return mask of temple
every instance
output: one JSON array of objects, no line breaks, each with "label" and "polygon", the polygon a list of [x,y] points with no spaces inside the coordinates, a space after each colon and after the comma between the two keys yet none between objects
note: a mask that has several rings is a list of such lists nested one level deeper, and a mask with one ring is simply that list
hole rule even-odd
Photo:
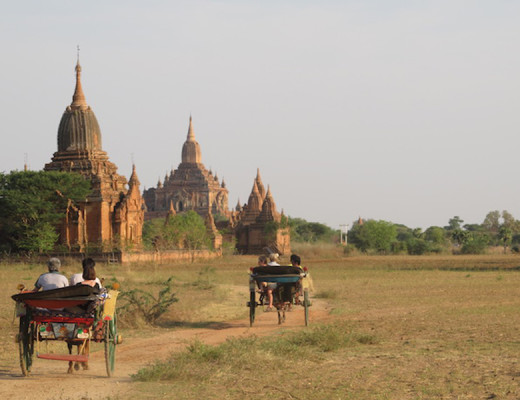
[{"label": "temple", "polygon": [[259,170],[257,170],[257,175],[254,180],[252,190],[247,203],[242,207],[237,203],[238,216],[235,231],[237,242],[236,246],[239,253],[246,254],[258,254],[266,252],[275,252],[281,254],[286,254],[290,252],[290,232],[288,224],[288,219],[281,213],[277,212],[275,203],[269,187],[266,192],[260,176]]},{"label": "temple", "polygon": [[181,212],[189,210],[193,210],[205,218],[208,213],[225,217],[229,217],[228,202],[228,192],[224,180],[220,183],[217,175],[206,169],[201,160],[201,151],[199,143],[195,139],[192,119],[190,115],[187,138],[183,146],[181,162],[176,170],[166,175],[163,182],[159,181],[157,187],[145,190],[143,195],[147,208],[147,219],[165,216],[172,207],[175,212]]},{"label": "temple", "polygon": [[[156,187],[145,190],[143,195],[146,205],[145,219],[166,218],[177,213],[193,210],[204,218],[215,247],[219,245],[224,241],[230,242],[234,241],[238,252],[244,254],[256,254],[270,251],[282,254],[290,252],[290,234],[286,218],[276,210],[276,206],[270,188],[266,191],[261,179],[259,169],[254,180],[253,188],[247,204],[241,206],[239,200],[235,210],[228,210],[228,191],[223,179],[220,183],[217,175],[206,169],[202,162],[200,145],[195,138],[192,119],[190,115],[187,137],[182,149],[181,162],[177,169],[166,175],[163,181],[159,180]],[[220,238],[219,232],[227,232]]]},{"label": "temple", "polygon": [[86,101],[81,82],[81,67],[78,60],[76,67],[76,85],[72,102],[66,109],[61,119],[58,130],[58,149],[54,154],[51,162],[45,165],[44,171],[62,171],[79,173],[91,182],[92,191],[85,201],[75,204],[70,201],[65,217],[59,229],[59,242],[73,251],[84,251],[87,246],[95,246],[100,249],[105,250],[116,248],[140,248],[144,218],[144,202],[140,192],[135,164],[129,183],[124,176],[118,174],[116,165],[109,161],[108,155],[102,148],[102,136],[96,116]]}]

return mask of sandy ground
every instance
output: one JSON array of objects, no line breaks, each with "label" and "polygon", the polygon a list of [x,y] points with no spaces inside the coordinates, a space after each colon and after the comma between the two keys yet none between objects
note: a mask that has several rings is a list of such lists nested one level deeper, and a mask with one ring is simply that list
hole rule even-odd
[{"label": "sandy ground", "polygon": [[[172,352],[184,349],[188,343],[196,339],[208,344],[217,344],[223,342],[228,338],[254,335],[261,336],[268,335],[285,328],[304,329],[304,316],[302,307],[298,307],[293,311],[286,314],[286,322],[281,326],[277,325],[277,312],[263,312],[259,308],[254,327],[249,328],[249,319],[216,324],[212,328],[176,330],[149,338],[128,340],[117,346],[115,375],[110,379],[106,375],[103,350],[90,354],[89,370],[66,374],[67,363],[63,362],[34,359],[31,374],[27,377],[23,377],[16,361],[11,370],[0,371],[0,398],[11,399],[79,399],[84,400],[114,398],[123,398],[132,391],[131,375],[156,360],[164,359]],[[310,323],[322,321],[328,318],[327,303],[314,299],[310,314]],[[17,358],[17,354],[12,356]]]}]

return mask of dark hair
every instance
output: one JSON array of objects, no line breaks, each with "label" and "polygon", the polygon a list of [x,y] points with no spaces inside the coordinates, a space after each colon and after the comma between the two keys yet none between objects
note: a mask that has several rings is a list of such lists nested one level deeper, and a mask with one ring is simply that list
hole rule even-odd
[{"label": "dark hair", "polygon": [[84,269],[88,267],[94,267],[95,265],[95,261],[91,258],[87,258],[82,261],[83,270]]},{"label": "dark hair", "polygon": [[267,257],[264,255],[262,255],[258,257],[258,263],[261,264],[267,264]]},{"label": "dark hair", "polygon": [[301,263],[301,259],[298,255],[294,254],[293,253],[290,257],[291,264],[292,263],[296,263],[298,265],[302,264]]},{"label": "dark hair", "polygon": [[83,269],[83,273],[82,276],[84,280],[95,280],[96,278],[96,272],[94,266],[87,266],[87,267]]}]

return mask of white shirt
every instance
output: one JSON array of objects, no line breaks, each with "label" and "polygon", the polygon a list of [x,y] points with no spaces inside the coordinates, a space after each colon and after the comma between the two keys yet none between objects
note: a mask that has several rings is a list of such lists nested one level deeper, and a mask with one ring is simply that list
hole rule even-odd
[{"label": "white shirt", "polygon": [[65,276],[55,271],[50,272],[40,275],[34,286],[38,289],[42,288],[43,291],[48,290],[69,286],[69,282]]},{"label": "white shirt", "polygon": [[[69,280],[70,286],[73,286],[79,283],[84,281],[82,274],[83,273],[78,273],[72,275]],[[98,283],[100,288],[102,287],[100,280],[96,276],[95,282]]]}]

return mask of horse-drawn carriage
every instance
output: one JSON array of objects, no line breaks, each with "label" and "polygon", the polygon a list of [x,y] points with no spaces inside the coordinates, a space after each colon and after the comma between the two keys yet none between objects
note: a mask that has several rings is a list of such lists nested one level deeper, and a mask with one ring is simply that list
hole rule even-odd
[{"label": "horse-drawn carriage", "polygon": [[[249,281],[250,297],[250,301],[246,303],[250,311],[250,326],[253,326],[256,308],[265,305],[267,301],[267,288],[272,288],[273,304],[277,311],[279,324],[285,323],[285,313],[294,305],[302,305],[304,309],[305,326],[309,325],[309,308],[311,304],[309,296],[309,278],[307,268],[302,269],[298,267],[288,266],[258,266],[250,269]],[[259,298],[257,302],[256,295],[259,291]],[[303,294],[303,301],[299,298]]]},{"label": "horse-drawn carriage", "polygon": [[[38,292],[22,292],[12,296],[16,303],[16,313],[19,318],[19,332],[16,337],[19,347],[20,364],[23,375],[26,376],[30,374],[34,353],[39,359],[69,361],[69,374],[74,368],[79,369],[80,364],[87,370],[89,356],[90,342],[103,343],[107,376],[112,376],[115,368],[115,353],[116,345],[122,342],[121,336],[117,334],[117,324],[115,308],[118,290],[103,290],[97,293],[96,289],[86,285],[78,285]],[[41,352],[42,342],[62,341],[67,343],[69,352],[65,354],[45,353]],[[72,354],[72,346],[78,346],[78,354]]]}]

